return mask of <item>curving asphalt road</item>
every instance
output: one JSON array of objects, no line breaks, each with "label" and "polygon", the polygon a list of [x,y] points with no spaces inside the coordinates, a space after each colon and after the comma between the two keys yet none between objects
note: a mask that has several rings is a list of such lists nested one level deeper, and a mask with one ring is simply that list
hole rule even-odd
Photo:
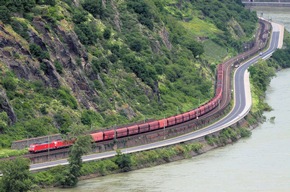
[{"label": "curving asphalt road", "polygon": [[[249,89],[249,81],[248,74],[246,71],[248,67],[252,64],[256,63],[260,59],[267,59],[277,49],[279,42],[279,38],[280,30],[276,24],[272,23],[273,29],[271,41],[269,48],[264,52],[252,58],[246,62],[241,65],[236,71],[234,77],[234,82],[235,102],[234,107],[230,113],[225,117],[219,121],[207,127],[197,131],[184,135],[174,138],[153,143],[134,147],[130,148],[122,149],[122,153],[130,153],[147,150],[179,143],[190,140],[198,138],[215,132],[225,128],[231,125],[247,115],[251,107],[251,97]],[[45,169],[59,165],[65,165],[69,163],[64,159],[60,160],[42,163],[37,164],[33,164],[29,167],[31,171]],[[107,152],[83,156],[83,161],[88,161],[106,158],[116,155],[116,151]]]}]

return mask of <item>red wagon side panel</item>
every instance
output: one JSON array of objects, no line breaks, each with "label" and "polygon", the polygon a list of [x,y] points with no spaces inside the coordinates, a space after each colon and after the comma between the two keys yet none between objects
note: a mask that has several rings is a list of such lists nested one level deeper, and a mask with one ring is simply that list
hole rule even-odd
[{"label": "red wagon side panel", "polygon": [[203,106],[199,107],[200,113],[200,115],[203,115],[205,112],[205,108],[206,107]]},{"label": "red wagon side panel", "polygon": [[174,115],[173,117],[171,117],[167,118],[168,126],[175,125],[176,124],[175,117]]},{"label": "red wagon side panel", "polygon": [[104,139],[104,135],[103,132],[98,132],[96,133],[90,134],[94,142],[101,141]]},{"label": "red wagon side panel", "polygon": [[194,119],[196,116],[196,111],[194,110],[189,112],[190,119]]},{"label": "red wagon side panel", "polygon": [[128,135],[132,135],[140,133],[139,132],[138,125],[136,125],[128,127]]},{"label": "red wagon side panel", "polygon": [[126,128],[120,128],[116,130],[117,134],[117,138],[124,137],[128,135],[128,129]]},{"label": "red wagon side panel", "polygon": [[159,121],[153,121],[155,122],[150,122],[149,125],[150,126],[150,130],[155,130],[160,128],[159,125]]},{"label": "red wagon side panel", "polygon": [[199,108],[194,110],[197,118],[198,117],[201,115],[201,114]]},{"label": "red wagon side panel", "polygon": [[114,139],[115,134],[115,130],[107,130],[109,131],[104,131],[104,140],[107,140]]},{"label": "red wagon side panel", "polygon": [[190,118],[189,112],[182,114],[183,118],[183,121],[188,121]]},{"label": "red wagon side panel", "polygon": [[167,119],[163,119],[158,121],[159,123],[159,128],[163,128],[167,126]]},{"label": "red wagon side panel", "polygon": [[175,116],[176,120],[176,124],[184,122],[183,121],[183,116],[182,115],[179,115]]},{"label": "red wagon side panel", "polygon": [[139,125],[140,133],[141,133],[149,131],[149,125],[150,124],[147,123]]}]

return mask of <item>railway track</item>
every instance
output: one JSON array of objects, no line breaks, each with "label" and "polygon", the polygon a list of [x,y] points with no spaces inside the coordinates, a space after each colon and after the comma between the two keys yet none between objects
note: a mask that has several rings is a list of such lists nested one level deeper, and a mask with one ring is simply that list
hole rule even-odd
[{"label": "railway track", "polygon": [[[266,35],[269,33],[271,25],[267,21],[259,20],[259,29],[256,35],[255,43],[252,49],[228,60],[222,64],[224,73],[223,84],[224,84],[223,89],[223,97],[218,107],[206,114],[198,118],[172,127],[173,128],[177,128],[186,126],[195,128],[201,128],[201,125],[204,125],[216,120],[221,117],[228,107],[231,100],[231,94],[232,90],[231,79],[232,75],[233,67],[234,66],[246,60],[252,56],[256,54],[266,47],[269,35]],[[63,158],[67,156],[69,149],[67,148],[56,150],[52,150],[35,154],[27,154],[22,157],[31,159],[35,163],[39,161],[36,159],[41,159],[46,158],[44,159],[50,160],[49,156],[53,157],[56,156],[60,156]],[[102,143],[113,142],[111,141],[106,141]],[[166,129],[172,129],[170,127]],[[159,131],[161,130],[156,130]],[[12,158],[7,158],[10,159]]]}]

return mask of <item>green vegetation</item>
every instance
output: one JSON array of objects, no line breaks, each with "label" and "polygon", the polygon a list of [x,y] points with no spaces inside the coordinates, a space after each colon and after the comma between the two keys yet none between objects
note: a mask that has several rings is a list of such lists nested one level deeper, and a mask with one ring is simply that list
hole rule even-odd
[{"label": "green vegetation", "polygon": [[253,105],[251,111],[253,113],[260,113],[265,110],[271,110],[270,106],[266,103],[264,102],[266,87],[270,84],[271,78],[275,76],[275,70],[278,66],[276,63],[270,60],[268,61],[264,61],[260,60],[258,63],[253,66],[252,65],[249,69],[250,75],[250,81],[252,86],[251,89],[253,101]]},{"label": "green vegetation", "polygon": [[59,185],[69,187],[77,186],[76,185],[78,182],[78,178],[81,174],[82,162],[82,156],[90,151],[91,151],[91,137],[89,136],[85,136],[84,133],[84,127],[76,124],[72,125],[72,130],[69,135],[71,136],[70,140],[75,140],[74,144],[73,145],[70,149],[68,161],[69,162],[69,166],[64,170],[61,173],[57,174],[58,178],[56,184]]},{"label": "green vegetation", "polygon": [[[174,161],[175,157],[182,156],[185,158],[190,158],[192,155],[192,153],[199,153],[203,146],[201,143],[194,143],[190,144],[182,144],[174,146],[162,148],[154,150],[146,151],[130,154],[122,154],[118,149],[115,157],[102,160],[83,163],[80,173],[81,176],[87,176],[93,174],[102,176],[113,173],[120,172],[128,171],[140,168],[156,165],[163,163]],[[63,180],[62,175],[63,170],[67,170],[62,166],[58,166],[46,171],[39,172],[34,174],[35,182],[41,186],[52,186],[59,185],[59,181]]]},{"label": "green vegetation", "polygon": [[284,47],[283,49],[279,49],[274,52],[272,57],[278,64],[280,66],[283,68],[289,68],[290,66],[290,59],[289,55],[290,53],[290,36],[289,32],[285,30],[284,36],[284,40],[283,45],[284,43]]},{"label": "green vegetation", "polygon": [[20,158],[16,158],[15,160],[10,161],[1,162],[0,167],[0,169],[3,175],[1,179],[0,180],[0,191],[3,192],[8,192],[6,191],[13,192],[20,192],[33,191],[37,188],[33,183],[33,179],[30,172],[29,171],[29,161],[26,159]]},{"label": "green vegetation", "polygon": [[[264,101],[265,97],[265,92],[269,83],[270,85],[271,78],[275,76],[275,71],[281,68],[286,68],[290,67],[289,62],[290,62],[289,58],[290,48],[290,36],[289,32],[285,30],[284,37],[284,45],[283,49],[279,49],[275,51],[270,59],[266,61],[259,61],[255,66],[251,66],[249,70],[251,74],[251,89],[253,101],[253,105],[250,113],[252,114],[247,119],[251,125],[260,120],[265,121],[265,117],[263,117],[263,111],[270,111],[271,107]],[[273,120],[271,117],[270,121],[273,122],[275,118]]]},{"label": "green vegetation", "polygon": [[0,149],[0,158],[5,158],[15,156],[21,156],[28,153],[28,150],[26,149],[19,150],[5,149]]},{"label": "green vegetation", "polygon": [[245,137],[249,137],[251,136],[251,132],[247,129],[242,127],[238,128],[227,128],[221,131],[219,135],[218,136],[212,135],[205,136],[205,138],[208,144],[212,146],[216,145],[219,146],[223,146],[229,143],[229,142],[233,142],[237,141],[240,137],[244,138]]},{"label": "green vegetation", "polygon": [[131,170],[132,162],[131,156],[128,154],[122,154],[120,150],[117,150],[117,154],[115,160],[115,162],[119,169],[123,172],[127,172]]},{"label": "green vegetation", "polygon": [[[0,147],[9,147],[12,141],[32,137],[56,133],[66,134],[71,131],[74,121],[84,126],[86,131],[94,130],[146,119],[156,119],[190,110],[207,101],[214,95],[215,65],[228,57],[240,51],[243,43],[252,40],[257,20],[254,13],[249,12],[237,1],[233,2],[229,0],[208,2],[201,2],[197,0],[183,2],[175,0],[117,1],[85,0],[76,5],[74,1],[46,0],[18,0],[16,4],[13,0],[0,1],[2,3],[0,17],[4,24],[3,28],[5,32],[0,32],[7,41],[17,42],[3,48],[7,56],[14,60],[22,70],[11,67],[9,63],[0,63],[0,85],[7,96],[8,101],[17,118],[17,122],[12,124],[10,119],[5,118],[6,111],[1,115],[0,124]],[[242,19],[246,14],[248,19]]]}]

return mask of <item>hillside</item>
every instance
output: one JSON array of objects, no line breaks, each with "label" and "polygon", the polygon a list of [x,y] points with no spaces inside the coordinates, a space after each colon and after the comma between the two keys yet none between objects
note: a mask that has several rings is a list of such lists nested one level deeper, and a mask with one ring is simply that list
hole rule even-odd
[{"label": "hillside", "polygon": [[88,130],[94,130],[127,123],[160,118],[189,110],[210,99],[213,95],[215,76],[215,66],[223,60],[250,47],[257,24],[256,14],[245,10],[239,0],[208,1],[194,0],[189,1],[175,0],[146,0],[142,1],[100,0],[0,0],[0,70],[1,76],[0,81],[1,97],[0,110],[0,146],[5,147],[9,146],[12,140],[33,137],[55,133],[67,133],[77,126],[81,126]]}]

